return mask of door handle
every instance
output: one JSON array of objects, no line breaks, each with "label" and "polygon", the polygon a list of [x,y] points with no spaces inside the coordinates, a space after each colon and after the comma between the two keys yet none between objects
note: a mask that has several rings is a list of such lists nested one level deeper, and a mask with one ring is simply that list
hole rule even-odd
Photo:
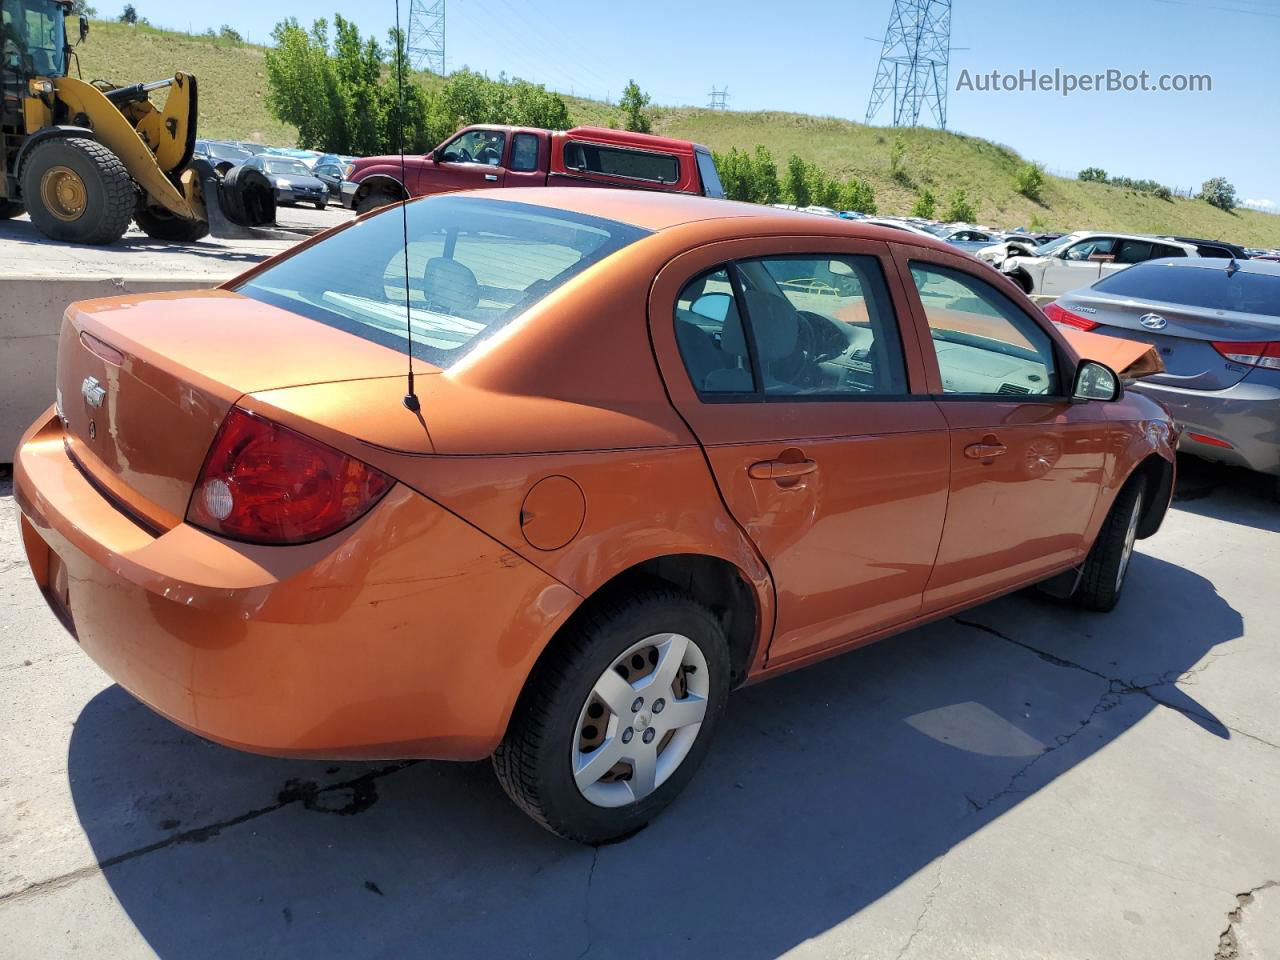
[{"label": "door handle", "polygon": [[973,459],[985,460],[1000,456],[1007,452],[1007,447],[993,438],[989,438],[986,442],[972,444],[966,447],[964,451],[966,456]]},{"label": "door handle", "polygon": [[497,175],[493,174],[486,174],[484,178],[488,181],[496,182],[498,179]]},{"label": "door handle", "polygon": [[751,465],[748,470],[749,476],[755,479],[772,479],[776,480],[794,478],[809,474],[817,470],[818,464],[814,461],[805,459],[797,462],[792,461],[774,460],[758,462]]}]

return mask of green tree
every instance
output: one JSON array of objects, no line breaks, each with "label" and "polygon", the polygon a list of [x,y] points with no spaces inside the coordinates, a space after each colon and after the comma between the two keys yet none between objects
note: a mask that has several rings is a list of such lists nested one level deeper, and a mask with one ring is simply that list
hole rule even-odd
[{"label": "green tree", "polygon": [[751,162],[754,188],[754,198],[758,203],[771,204],[779,202],[781,191],[777,166],[769,151],[763,145],[757,145]]},{"label": "green tree", "polygon": [[97,9],[88,3],[87,0],[73,0],[71,11],[71,15],[76,16],[83,16],[89,18],[95,18],[97,15]]},{"label": "green tree", "polygon": [[1043,168],[1039,164],[1031,162],[1019,167],[1014,176],[1014,184],[1017,192],[1034,201],[1040,202],[1045,179]]},{"label": "green tree", "polygon": [[976,219],[976,213],[973,205],[968,198],[965,189],[957,189],[953,194],[949,202],[944,218],[950,222],[962,222],[969,223]]},{"label": "green tree", "polygon": [[901,133],[895,135],[890,150],[889,160],[890,176],[895,182],[907,187],[912,186],[912,181],[904,166],[906,150],[906,143]]},{"label": "green tree", "polygon": [[650,102],[650,97],[642,91],[632,78],[624,89],[619,105],[622,111],[624,120],[624,129],[633,132],[648,133],[652,130],[649,118],[645,112],[645,108]]},{"label": "green tree", "polygon": [[220,38],[235,44],[239,44],[243,43],[242,35],[236,30],[227,24],[223,24],[219,29],[218,34]]},{"label": "green tree", "polygon": [[350,149],[345,124],[346,107],[341,98],[335,67],[328,53],[328,23],[323,19],[315,21],[310,32],[302,29],[295,18],[289,18],[276,25],[272,34],[274,45],[265,52],[264,62],[268,89],[266,104],[274,117],[297,128],[299,145],[304,148],[346,153]]},{"label": "green tree", "polygon": [[751,155],[732,147],[728,153],[714,153],[714,159],[727,199],[742,201],[755,201],[757,192]]},{"label": "green tree", "polygon": [[138,21],[138,14],[133,4],[126,4],[118,18],[119,22],[131,25],[135,25]]},{"label": "green tree", "polygon": [[1213,206],[1229,212],[1236,206],[1237,198],[1234,186],[1223,177],[1215,177],[1203,182],[1199,197]]},{"label": "green tree", "polygon": [[800,207],[810,206],[813,202],[810,194],[808,165],[805,160],[797,155],[793,154],[788,158],[785,177],[782,186],[782,194],[786,201]]},{"label": "green tree", "polygon": [[911,211],[911,216],[927,219],[933,219],[936,206],[936,198],[932,191],[927,188],[922,188],[918,194],[915,202]]},{"label": "green tree", "polygon": [[870,215],[877,212],[873,188],[867,180],[855,177],[841,185],[840,191],[839,208],[846,211],[857,212]]},{"label": "green tree", "polygon": [[1078,172],[1078,180],[1088,182],[1098,182],[1105,183],[1108,179],[1106,171],[1098,167],[1088,167]]}]

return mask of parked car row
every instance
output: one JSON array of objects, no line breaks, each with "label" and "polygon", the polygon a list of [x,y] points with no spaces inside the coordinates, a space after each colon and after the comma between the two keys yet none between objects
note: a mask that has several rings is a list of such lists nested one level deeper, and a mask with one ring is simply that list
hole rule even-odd
[{"label": "parked car row", "polygon": [[302,203],[314,204],[318,209],[325,209],[329,200],[339,198],[341,181],[348,175],[356,158],[342,155],[240,142],[216,141],[197,139],[194,154],[208,160],[223,173],[235,166],[243,165],[255,168],[265,173],[275,189],[277,203],[287,205]]}]

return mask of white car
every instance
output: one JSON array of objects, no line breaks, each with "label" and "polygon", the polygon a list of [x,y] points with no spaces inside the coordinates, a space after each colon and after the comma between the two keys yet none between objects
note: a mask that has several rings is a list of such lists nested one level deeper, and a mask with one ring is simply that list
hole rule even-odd
[{"label": "white car", "polygon": [[1071,290],[1090,285],[1102,277],[1137,263],[1158,258],[1200,256],[1195,245],[1172,240],[1099,231],[1083,231],[1070,234],[1037,248],[1029,255],[1003,250],[1003,243],[977,251],[977,256],[994,265],[1016,283],[1030,296],[1056,297]]}]

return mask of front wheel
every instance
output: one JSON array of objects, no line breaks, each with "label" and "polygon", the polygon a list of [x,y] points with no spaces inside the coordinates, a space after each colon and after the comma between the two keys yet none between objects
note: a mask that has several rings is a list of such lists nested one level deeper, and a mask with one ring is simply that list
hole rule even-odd
[{"label": "front wheel", "polygon": [[316,201],[315,202],[315,206],[318,211],[324,211],[327,207],[327,199],[321,199]]},{"label": "front wheel", "polygon": [[543,827],[564,838],[594,844],[622,838],[642,828],[684,788],[703,759],[729,691],[729,656],[722,628],[709,609],[666,585],[654,584],[627,595],[616,595],[579,616],[532,675],[493,762],[497,777],[510,798]]},{"label": "front wheel", "polygon": [[358,215],[398,202],[398,198],[388,192],[380,190],[376,190],[356,200],[355,210]]},{"label": "front wheel", "polygon": [[149,236],[162,241],[186,243],[196,242],[209,234],[209,225],[207,221],[189,220],[177,216],[163,208],[154,208],[146,206],[145,202],[140,202],[134,213],[134,219],[140,229]]},{"label": "front wheel", "polygon": [[1080,581],[1073,598],[1076,603],[1090,610],[1105,612],[1112,610],[1118,601],[1129,566],[1146,497],[1146,482],[1144,477],[1136,476],[1118,494],[1082,569]]},{"label": "front wheel", "polygon": [[75,137],[60,137],[41,142],[34,147],[22,167],[22,191],[32,221],[42,233],[54,240],[93,244],[112,243],[123,235],[133,215],[138,193],[122,161],[109,149],[97,141]]}]

